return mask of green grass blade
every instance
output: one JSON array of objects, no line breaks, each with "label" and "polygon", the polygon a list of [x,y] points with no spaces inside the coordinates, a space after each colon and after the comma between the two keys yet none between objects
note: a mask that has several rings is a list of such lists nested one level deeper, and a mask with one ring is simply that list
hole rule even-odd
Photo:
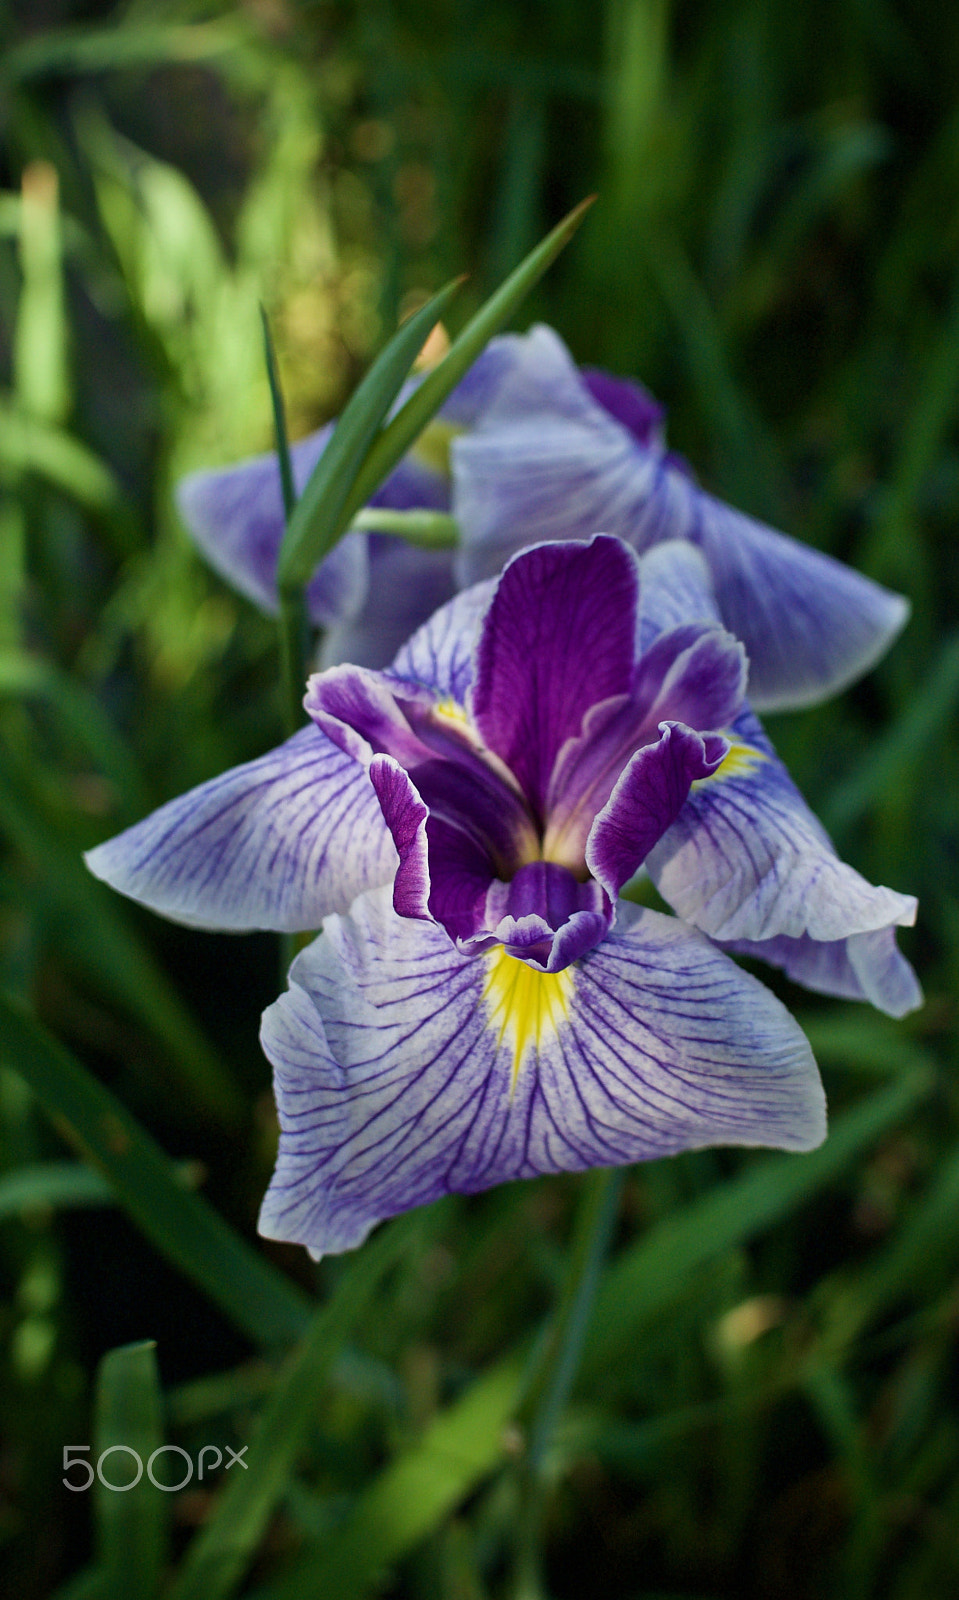
[{"label": "green grass blade", "polygon": [[58,670],[54,664],[33,653],[0,647],[0,695],[44,701],[57,720],[64,737],[78,740],[97,764],[99,770],[115,788],[125,807],[132,813],[141,814],[149,808],[149,798],[132,752],[95,696],[86,685]]},{"label": "green grass blade", "polygon": [[350,517],[344,514],[344,506],[368,451],[431,329],[440,320],[462,281],[455,279],[403,324],[374,362],[346,406],[323,453],[298,500],[283,541],[278,562],[277,579],[281,593],[302,588],[348,524]]},{"label": "green grass blade", "polygon": [[47,161],[33,161],[23,171],[20,241],[21,288],[13,337],[14,384],[18,405],[25,413],[53,425],[64,422],[71,406],[67,319],[65,305],[57,169]]},{"label": "green grass blade", "polygon": [[918,1066],[835,1119],[825,1144],[808,1154],[776,1156],[761,1161],[661,1222],[634,1246],[622,1254],[607,1273],[599,1294],[583,1359],[583,1369],[594,1377],[610,1370],[637,1337],[642,1326],[680,1296],[705,1264],[785,1217],[843,1171],[867,1145],[902,1118],[932,1087],[932,1074]]},{"label": "green grass blade", "polygon": [[7,405],[0,404],[0,465],[15,472],[32,472],[45,479],[86,509],[98,515],[117,517],[122,508],[121,491],[111,470],[82,444],[63,430],[40,419],[22,414]]},{"label": "green grass blade", "polygon": [[954,721],[959,693],[959,634],[945,640],[936,663],[917,687],[914,696],[897,719],[876,741],[848,778],[833,790],[822,809],[824,823],[831,832],[842,834],[876,804],[893,795],[900,800],[904,792],[922,783],[928,767],[921,759]]},{"label": "green grass blade", "polygon": [[21,83],[50,76],[125,69],[138,66],[153,67],[164,61],[197,62],[219,55],[236,47],[241,40],[237,32],[217,24],[175,25],[125,23],[121,26],[100,28],[78,27],[40,32],[6,53],[1,76],[9,83]]},{"label": "green grass blade", "polygon": [[348,520],[362,507],[389,473],[395,467],[492,338],[511,319],[527,295],[576,232],[595,196],[580,203],[526,258],[484,304],[458,336],[441,362],[433,369],[393,419],[384,428],[369,451],[346,502],[345,513]]},{"label": "green grass blade", "polygon": [[289,447],[286,413],[271,330],[265,308],[261,304],[260,311],[263,334],[265,362],[271,398],[276,448],[279,466],[285,520],[288,524],[295,506],[296,498]]},{"label": "green grass blade", "polygon": [[[104,1600],[154,1600],[166,1558],[169,1498],[150,1481],[147,1467],[153,1452],[162,1446],[161,1401],[154,1343],[150,1341],[113,1349],[102,1358],[97,1377],[92,1463],[97,1469],[94,1498],[99,1550],[99,1569]],[[154,1475],[163,1483],[158,1463],[154,1463]],[[138,1463],[141,1473],[136,1483]]]},{"label": "green grass blade", "polygon": [[249,1450],[248,1471],[233,1471],[211,1517],[191,1545],[168,1600],[218,1600],[234,1591],[293,1472],[297,1455],[315,1419],[317,1406],[345,1340],[366,1310],[385,1273],[424,1231],[430,1215],[419,1212],[393,1222],[351,1260],[329,1302],[316,1314],[301,1345],[290,1358],[262,1414]]},{"label": "green grass blade", "polygon": [[525,1369],[522,1361],[504,1360],[480,1378],[430,1425],[421,1440],[386,1468],[359,1499],[344,1523],[334,1532],[320,1555],[299,1564],[280,1580],[252,1592],[249,1600],[300,1600],[307,1595],[323,1596],[323,1600],[363,1600],[382,1580],[389,1568],[430,1534],[449,1513],[506,1459],[505,1428],[519,1398]]},{"label": "green grass blade", "polygon": [[115,1097],[7,996],[0,995],[0,1062],[22,1075],[53,1122],[106,1178],[122,1206],[159,1251],[199,1287],[255,1344],[267,1347],[289,1342],[303,1334],[309,1307],[300,1292],[255,1253],[213,1209],[179,1182],[175,1165]]},{"label": "green grass blade", "polygon": [[4,1174],[0,1179],[0,1220],[34,1210],[110,1205],[114,1203],[113,1191],[105,1179],[91,1168],[75,1162],[52,1161],[33,1164]]},{"label": "green grass blade", "polygon": [[102,984],[108,994],[142,1022],[168,1048],[170,1070],[185,1091],[185,1105],[235,1127],[243,1121],[246,1108],[227,1070],[201,1033],[147,949],[103,887],[85,870],[78,850],[67,848],[8,781],[8,773],[0,766],[0,823],[37,873],[37,884],[31,888],[31,900],[40,920],[55,923],[59,950]]}]

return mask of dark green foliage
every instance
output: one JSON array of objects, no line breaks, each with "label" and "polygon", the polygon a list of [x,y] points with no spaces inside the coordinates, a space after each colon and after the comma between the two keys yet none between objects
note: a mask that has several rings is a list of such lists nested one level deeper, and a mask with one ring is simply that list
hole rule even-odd
[{"label": "dark green foliage", "polygon": [[[959,14],[905,0],[738,0],[723,6],[655,0],[367,0],[101,5],[5,5],[0,16],[0,901],[0,1415],[0,1563],[21,1599],[251,1593],[261,1600],[422,1600],[655,1600],[939,1600],[959,1589],[959,1103],[954,998],[959,990]],[[831,1139],[810,1157],[711,1151],[631,1171],[574,1384],[551,1442],[539,1426],[563,1388],[568,1259],[581,1236],[584,1184],[536,1182],[441,1206],[383,1232],[358,1257],[322,1263],[254,1240],[275,1134],[257,1016],[282,984],[283,954],[270,938],[227,939],[179,930],[121,904],[83,871],[79,853],[177,792],[277,742],[282,716],[275,629],[209,573],[176,522],[171,487],[184,472],[270,447],[273,424],[258,305],[267,308],[292,438],[336,412],[404,315],[461,272],[470,274],[449,314],[454,335],[551,225],[594,189],[600,201],[520,314],[553,323],[580,359],[640,378],[670,407],[670,439],[713,490],[910,595],[910,628],[870,679],[828,706],[774,720],[773,738],[847,858],[871,879],[920,895],[919,927],[901,939],[926,984],[927,1007],[903,1025],[772,982],[809,1031],[831,1094]],[[175,1494],[63,1489],[63,1446],[249,1450],[256,1478],[220,1472]],[[530,1492],[527,1436],[542,1458]]]}]

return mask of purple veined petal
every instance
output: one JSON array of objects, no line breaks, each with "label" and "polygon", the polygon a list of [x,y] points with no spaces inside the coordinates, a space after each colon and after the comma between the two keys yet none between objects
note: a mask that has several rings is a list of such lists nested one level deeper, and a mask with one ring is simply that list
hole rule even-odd
[{"label": "purple veined petal", "polygon": [[[261,608],[272,613],[277,610],[276,566],[284,529],[284,514],[276,453],[268,453],[227,468],[194,473],[177,485],[176,504],[184,523],[208,561],[225,580]],[[363,535],[349,535],[334,549],[310,582],[307,593],[310,616],[322,626],[354,614],[363,603],[367,584],[367,547]],[[296,488],[300,492],[333,431],[329,425],[291,447],[291,460]]]},{"label": "purple veined petal", "polygon": [[464,590],[420,627],[398,652],[391,667],[392,675],[417,683],[462,706],[473,681],[475,652],[483,622],[496,586],[494,579]]},{"label": "purple veined petal", "polygon": [[758,958],[782,969],[791,980],[813,991],[841,998],[868,1002],[887,1014],[899,1019],[923,1005],[923,995],[914,971],[897,947],[895,928],[884,928],[833,942],[817,942],[805,935],[795,940],[782,936],[766,941],[737,941],[725,947],[732,952]]},{"label": "purple veined petal", "polygon": [[429,920],[431,915],[429,907],[430,881],[426,832],[428,810],[402,767],[389,756],[377,755],[370,762],[369,777],[398,854],[399,864],[393,884],[393,906],[399,916]]},{"label": "purple veined petal", "polygon": [[329,911],[345,909],[364,890],[393,880],[397,855],[366,772],[310,725],[267,754],[223,774],[181,796],[85,855],[90,871],[120,892],[173,920],[209,929],[302,931],[315,929]]},{"label": "purple veined petal", "polygon": [[346,662],[373,668],[386,668],[404,643],[450,600],[454,592],[453,551],[418,549],[393,536],[368,535],[369,579],[366,601],[357,616],[334,625],[325,636],[319,664],[324,668]]},{"label": "purple veined petal", "polygon": [[643,386],[631,380],[612,375],[600,369],[585,367],[580,369],[580,378],[591,397],[608,413],[623,425],[644,448],[659,451],[665,450],[664,431],[666,411]]},{"label": "purple veined petal", "polygon": [[808,1043],[787,1011],[763,986],[676,919],[629,907],[603,944],[560,974],[542,974],[498,951],[470,960],[456,951],[438,927],[396,918],[387,889],[359,898],[348,916],[327,919],[323,935],[298,957],[290,972],[290,989],[263,1015],[262,1044],[274,1066],[281,1135],[276,1171],[261,1212],[260,1231],[269,1237],[304,1243],[314,1255],[357,1247],[377,1222],[449,1192],[473,1193],[507,1180],[632,1162],[717,1143],[808,1150],[825,1134],[824,1098]]},{"label": "purple veined petal", "polygon": [[[404,707],[399,704],[394,692],[397,686],[382,673],[346,664],[310,676],[303,704],[307,713],[330,740],[362,765],[368,766],[374,754],[389,753],[407,768],[429,758],[430,752],[411,726]],[[425,711],[431,705],[431,696],[409,685],[408,698],[419,697]]]},{"label": "purple veined petal", "polygon": [[607,803],[592,824],[586,844],[585,859],[590,872],[614,901],[623,885],[631,879],[682,810],[693,782],[713,775],[729,750],[728,740],[714,734],[701,735],[681,724],[663,723],[659,743],[647,745],[634,754],[618,780]]},{"label": "purple veined petal", "polygon": [[634,664],[638,570],[633,554],[619,541],[597,535],[588,545],[569,543],[535,547],[518,555],[503,573],[485,618],[478,647],[471,701],[472,718],[485,744],[514,774],[534,811],[542,816],[554,763],[563,744],[580,733],[585,715],[592,705],[630,690]]},{"label": "purple veined petal", "polygon": [[699,730],[718,729],[733,722],[742,708],[748,669],[743,646],[725,629],[693,623],[661,635],[638,661],[633,694],[646,709],[646,722],[652,727],[665,720],[685,723]]},{"label": "purple veined petal", "polygon": [[908,619],[909,602],[835,559],[753,520],[704,492],[680,474],[672,471],[661,481],[662,517],[700,546],[710,567],[723,622],[745,644],[750,662],[749,699],[757,710],[796,708],[814,703],[839,692],[868,671],[886,652]]},{"label": "purple veined petal", "polygon": [[887,649],[907,619],[908,603],[833,559],[749,518],[702,491],[688,474],[659,449],[644,448],[627,426],[594,400],[561,341],[549,329],[537,328],[529,335],[525,360],[517,363],[474,428],[453,444],[453,509],[465,541],[456,566],[461,583],[489,576],[520,546],[547,539],[583,538],[598,530],[621,537],[642,553],[664,540],[685,539],[702,549],[710,569],[723,623],[743,642],[750,660],[750,699],[760,710],[803,706],[839,691],[871,667]]},{"label": "purple veined petal", "polygon": [[828,943],[915,920],[915,899],[869,883],[838,858],[828,837],[793,784],[756,718],[747,708],[730,729],[731,751],[713,777],[695,785],[675,823],[651,852],[646,864],[657,889],[682,918],[719,941],[768,940],[783,935]]},{"label": "purple veined petal", "polygon": [[[544,855],[576,870],[587,859],[584,854],[590,829],[637,750],[645,744],[655,749],[657,732],[664,723],[681,723],[697,731],[714,729],[733,722],[741,706],[747,672],[742,646],[721,628],[700,622],[674,628],[658,637],[636,665],[631,696],[619,696],[592,707],[584,719],[580,735],[565,742],[554,764],[547,795]],[[710,766],[690,771],[690,781],[713,771]],[[653,837],[643,833],[647,849],[652,847],[668,822]],[[675,809],[668,814],[669,823],[675,818]]]},{"label": "purple veined petal", "polygon": [[521,547],[546,540],[588,538],[599,530],[626,538],[638,515],[660,458],[638,446],[632,435],[591,398],[564,344],[551,329],[538,325],[527,335],[517,359],[493,401],[477,419],[475,426],[452,443],[453,509],[464,542],[456,561],[457,578],[464,586],[493,575]]}]

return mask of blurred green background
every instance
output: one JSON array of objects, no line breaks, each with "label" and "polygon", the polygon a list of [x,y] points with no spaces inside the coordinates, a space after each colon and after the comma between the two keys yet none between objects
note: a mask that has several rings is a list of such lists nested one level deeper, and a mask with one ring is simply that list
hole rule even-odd
[{"label": "blurred green background", "polygon": [[[251,0],[245,5],[5,0],[0,13],[0,978],[12,1001],[0,1017],[0,1556],[11,1596],[131,1600],[153,1596],[432,1600],[619,1599],[936,1600],[959,1591],[959,1126],[953,998],[959,976],[959,560],[959,14],[908,0],[676,0]],[[460,320],[570,206],[595,189],[601,200],[528,304],[584,360],[642,379],[669,408],[671,442],[716,492],[910,595],[914,617],[886,662],[839,702],[769,722],[782,754],[846,857],[871,879],[920,896],[920,925],[901,939],[926,985],[927,1007],[902,1025],[769,979],[811,1034],[833,1109],[830,1141],[809,1157],[709,1151],[630,1172],[572,1397],[554,1428],[524,1376],[563,1283],[591,1181],[539,1181],[437,1206],[384,1232],[356,1257],[322,1262],[254,1240],[277,1135],[257,1019],[284,981],[278,940],[193,934],[138,912],[85,874],[79,853],[183,789],[271,746],[281,734],[274,627],[208,572],[177,522],[170,493],[178,476],[272,443],[257,301],[270,313],[294,437],[333,414],[400,315],[455,273],[469,271]],[[154,1448],[166,1440],[188,1454],[248,1446],[253,1470],[196,1474],[182,1492],[64,1488],[63,1446]],[[183,1455],[154,1470],[177,1483]],[[130,1481],[122,1450],[106,1475]]]}]

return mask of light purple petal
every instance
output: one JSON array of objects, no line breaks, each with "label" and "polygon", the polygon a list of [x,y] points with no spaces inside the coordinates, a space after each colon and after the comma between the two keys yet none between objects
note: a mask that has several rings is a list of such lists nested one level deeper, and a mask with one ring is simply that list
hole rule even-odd
[{"label": "light purple petal", "polygon": [[141,822],[86,854],[89,870],[117,890],[174,920],[210,929],[314,930],[329,911],[345,909],[360,892],[392,880],[397,857],[367,773],[311,725],[262,757],[231,770],[164,805]]},{"label": "light purple petal", "polygon": [[457,562],[460,581],[469,583],[493,573],[520,546],[549,539],[582,538],[600,530],[621,537],[641,553],[666,540],[685,539],[702,549],[711,572],[723,623],[744,643],[750,660],[750,698],[761,710],[809,704],[838,691],[871,667],[890,645],[907,617],[908,603],[836,561],[749,518],[705,493],[656,445],[645,449],[631,431],[593,398],[560,340],[548,329],[539,326],[529,333],[523,359],[517,361],[474,428],[453,444],[453,507],[465,544]]},{"label": "light purple petal", "polygon": [[915,920],[915,899],[886,888],[874,887],[838,858],[826,834],[799,794],[755,717],[747,709],[729,732],[734,746],[714,777],[694,786],[676,822],[651,853],[646,865],[658,890],[681,917],[719,941],[766,940],[783,935],[829,942]]},{"label": "light purple petal", "polygon": [[[176,497],[180,516],[204,555],[225,580],[266,612],[277,611],[276,566],[285,524],[277,456],[271,452],[227,468],[194,473],[178,485]],[[355,614],[363,603],[367,584],[367,549],[364,535],[347,535],[321,565],[307,589],[310,617],[321,626]],[[292,447],[291,454],[295,486],[300,493],[327,442],[333,428],[327,426]]]},{"label": "light purple petal", "polygon": [[685,525],[688,537],[700,546],[709,564],[723,621],[745,644],[750,662],[749,698],[758,711],[811,705],[842,690],[869,670],[886,652],[908,619],[910,603],[842,563],[737,512],[674,472],[665,480],[662,493],[677,527]]},{"label": "light purple petal", "polygon": [[694,621],[717,623],[721,621],[709,570],[702,553],[685,540],[669,540],[655,546],[640,557],[640,599],[638,629],[640,651],[646,652],[661,634]]},{"label": "light purple petal", "polygon": [[618,780],[606,805],[593,822],[586,845],[586,865],[613,901],[680,813],[693,782],[711,775],[727,753],[728,743],[718,735],[700,735],[682,724],[663,723],[659,742],[647,745],[634,754]]},{"label": "light purple petal", "polygon": [[[356,901],[348,917],[328,919],[322,936],[297,958],[290,973],[291,988],[263,1016],[262,1043],[274,1066],[281,1135],[277,1168],[259,1219],[264,1235],[304,1243],[315,1255],[358,1246],[377,1221],[450,1192],[474,1192],[509,1179],[625,1163],[717,1143],[809,1149],[825,1136],[824,1100],[809,1046],[788,1012],[757,982],[678,921],[631,907],[601,946],[563,974],[544,976],[502,954],[464,959],[437,927],[396,918],[386,889]],[[530,995],[514,984],[543,985],[539,1028],[522,1027]]]},{"label": "light purple petal", "polygon": [[588,393],[600,406],[633,435],[637,442],[646,448],[662,451],[665,447],[664,436],[665,410],[644,387],[630,380],[614,376],[600,369],[585,367],[580,370],[580,377]]},{"label": "light purple petal", "polygon": [[565,741],[578,735],[590,706],[630,689],[634,663],[638,578],[636,558],[618,541],[599,536],[586,545],[570,543],[536,547],[517,556],[501,577],[483,625],[471,700],[473,720],[486,745],[508,765],[534,810],[542,816],[555,759]]},{"label": "light purple petal", "polygon": [[627,538],[644,499],[645,481],[637,482],[637,455],[649,464],[645,477],[652,477],[657,456],[641,451],[631,434],[590,397],[564,344],[552,330],[539,324],[528,333],[495,397],[471,430],[452,442],[453,510],[464,542],[456,563],[459,579],[465,585],[493,575],[521,546],[554,539],[585,538],[601,530]]},{"label": "light purple petal", "polygon": [[496,587],[495,580],[488,580],[462,592],[429,619],[397,653],[391,669],[392,674],[427,687],[441,697],[463,706],[474,675],[474,657],[483,621]]},{"label": "light purple petal", "polygon": [[884,928],[833,942],[817,942],[805,935],[797,939],[780,937],[765,941],[739,941],[725,947],[733,952],[758,958],[782,969],[791,980],[813,991],[852,1000],[867,1001],[889,1015],[899,1018],[923,1005],[922,992],[912,967],[897,948],[895,928]]}]

